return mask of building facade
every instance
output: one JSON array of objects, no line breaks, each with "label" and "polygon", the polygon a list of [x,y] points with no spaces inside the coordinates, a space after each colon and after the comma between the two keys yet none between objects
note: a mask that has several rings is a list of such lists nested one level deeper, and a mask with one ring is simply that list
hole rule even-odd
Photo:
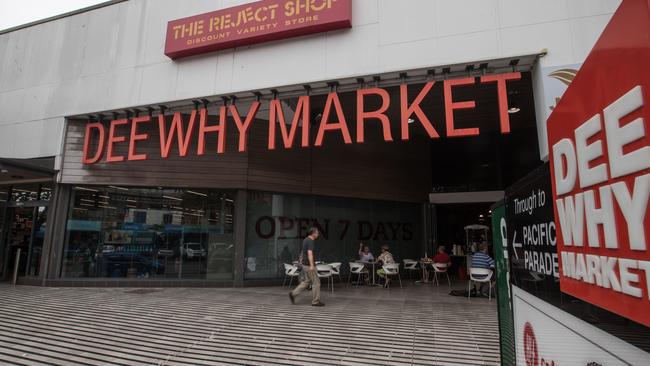
[{"label": "building facade", "polygon": [[[464,245],[463,226],[488,222],[490,204],[502,198],[504,189],[548,159],[545,122],[558,98],[592,47],[620,2],[615,0],[491,1],[424,0],[402,1],[352,0],[350,27],[249,44],[173,59],[164,54],[169,21],[249,4],[245,1],[200,1],[134,0],[116,1],[0,33],[0,138],[1,262],[3,278],[11,277],[17,252],[21,248],[17,274],[23,283],[50,285],[155,285],[239,286],[282,279],[283,265],[297,258],[300,239],[310,225],[324,232],[318,251],[319,260],[344,263],[355,256],[361,242],[375,250],[387,243],[398,258],[418,258],[439,245]],[[307,21],[322,7],[338,5],[335,1],[290,1],[296,22]]]}]

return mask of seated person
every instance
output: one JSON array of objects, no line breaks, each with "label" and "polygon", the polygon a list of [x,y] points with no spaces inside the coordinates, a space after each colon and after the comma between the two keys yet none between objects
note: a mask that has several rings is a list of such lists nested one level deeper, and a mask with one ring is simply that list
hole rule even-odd
[{"label": "seated person", "polygon": [[[388,245],[382,245],[381,250],[381,254],[378,256],[377,261],[381,262],[382,265],[396,263],[392,255],[389,251]],[[382,267],[381,269],[377,270],[377,274],[382,278],[385,279],[384,287],[387,287],[390,283],[390,278],[385,276],[385,271]]]},{"label": "seated person", "polygon": [[449,255],[445,251],[445,246],[439,245],[437,254],[431,258],[432,262],[431,264],[428,264],[423,268],[425,281],[428,280],[429,271],[433,271],[433,264],[444,264],[448,267],[452,264]]},{"label": "seated person", "polygon": [[450,258],[448,254],[447,254],[445,250],[445,246],[440,245],[438,248],[438,251],[436,255],[432,257],[432,260],[434,264],[446,264],[448,267],[451,263]]},{"label": "seated person", "polygon": [[358,254],[361,262],[370,262],[374,260],[374,257],[370,251],[368,246],[363,244],[364,243],[360,243],[360,246]]},{"label": "seated person", "polygon": [[[471,268],[476,268],[491,269],[493,272],[495,268],[495,263],[493,259],[487,254],[487,243],[480,243],[478,246],[478,251],[472,255],[471,262]],[[483,293],[483,287],[485,283],[481,283],[478,289],[475,282],[474,286],[474,290],[478,292]],[[474,277],[479,278],[483,278],[487,276],[474,275]],[[494,276],[493,276],[491,281],[494,281]]]}]

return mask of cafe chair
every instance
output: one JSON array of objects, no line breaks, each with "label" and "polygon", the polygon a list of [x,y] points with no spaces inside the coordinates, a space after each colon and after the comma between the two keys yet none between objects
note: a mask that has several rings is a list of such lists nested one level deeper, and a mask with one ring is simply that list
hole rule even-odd
[{"label": "cafe chair", "polygon": [[329,263],[330,266],[332,266],[332,274],[333,276],[337,276],[339,278],[339,282],[342,282],[341,277],[340,271],[342,263],[340,262],[336,262],[332,263]]},{"label": "cafe chair", "polygon": [[401,288],[402,288],[401,277],[399,272],[399,268],[400,264],[398,263],[391,263],[389,264],[385,264],[381,267],[384,269],[386,278],[387,279],[390,277],[395,276],[399,279],[400,287]]},{"label": "cafe chair", "polygon": [[451,287],[450,276],[449,278],[448,271],[448,264],[444,263],[435,263],[431,266],[433,266],[434,272],[434,280],[437,286],[438,285],[439,285],[438,275],[442,276],[443,273],[447,278],[449,287]]},{"label": "cafe chair", "polygon": [[284,275],[283,286],[282,284],[283,288],[284,286],[288,277],[290,279],[289,283],[289,287],[291,287],[292,282],[294,278],[299,276],[300,275],[300,271],[298,266],[294,264],[292,264],[284,263]]},{"label": "cafe chair", "polygon": [[470,268],[469,278],[468,285],[468,300],[471,296],[471,290],[473,282],[482,283],[488,283],[489,291],[489,300],[491,300],[491,291],[492,285],[491,281],[493,273],[493,270],[489,269],[481,268]]},{"label": "cafe chair", "polygon": [[322,279],[327,279],[328,283],[328,287],[331,286],[332,293],[334,288],[333,283],[333,270],[331,265],[327,264],[317,264],[316,266],[318,277]]},{"label": "cafe chair", "polygon": [[404,259],[403,262],[404,267],[403,267],[405,271],[408,271],[410,280],[411,279],[413,279],[413,274],[414,270],[416,272],[420,271],[420,268],[418,268],[418,261],[410,259]]},{"label": "cafe chair", "polygon": [[349,263],[350,269],[349,274],[348,283],[351,283],[351,278],[353,274],[357,276],[357,280],[356,285],[358,286],[359,284],[366,275],[368,275],[368,271],[365,267],[364,263],[350,262]]}]

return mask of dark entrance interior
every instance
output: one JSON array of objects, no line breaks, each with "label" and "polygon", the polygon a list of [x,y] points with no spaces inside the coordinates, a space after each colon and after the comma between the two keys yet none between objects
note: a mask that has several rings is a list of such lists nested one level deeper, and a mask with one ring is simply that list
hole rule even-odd
[{"label": "dark entrance interior", "polygon": [[38,276],[40,272],[41,257],[47,223],[49,200],[52,191],[49,185],[36,184],[5,188],[1,190],[7,198],[0,206],[0,274],[2,279],[10,279],[13,275],[17,256],[20,252],[20,258],[18,262],[18,276]]},{"label": "dark entrance interior", "polygon": [[[447,204],[435,205],[434,224],[436,225],[437,243],[449,245],[449,250],[451,250],[450,244],[464,244],[466,240],[466,234],[465,227],[469,225],[480,225],[491,226],[491,213],[490,209],[491,203],[463,203],[459,204]],[[484,239],[489,242],[489,237]],[[479,235],[470,233],[470,235]]]}]

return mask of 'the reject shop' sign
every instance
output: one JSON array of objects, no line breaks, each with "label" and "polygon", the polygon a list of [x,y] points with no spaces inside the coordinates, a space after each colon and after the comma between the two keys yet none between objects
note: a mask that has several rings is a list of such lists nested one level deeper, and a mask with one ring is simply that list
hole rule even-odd
[{"label": "'the reject shop' sign", "polygon": [[650,250],[648,246],[649,228],[648,201],[650,197],[650,61],[650,2],[637,0],[624,0],[571,85],[549,119],[548,128],[555,213],[558,237],[558,251],[561,271],[560,282],[562,291],[650,327]]},{"label": "'the reject shop' sign", "polygon": [[209,52],[287,38],[351,27],[351,0],[263,0],[181,19],[173,20],[168,23],[165,47],[165,55],[173,59]]}]

